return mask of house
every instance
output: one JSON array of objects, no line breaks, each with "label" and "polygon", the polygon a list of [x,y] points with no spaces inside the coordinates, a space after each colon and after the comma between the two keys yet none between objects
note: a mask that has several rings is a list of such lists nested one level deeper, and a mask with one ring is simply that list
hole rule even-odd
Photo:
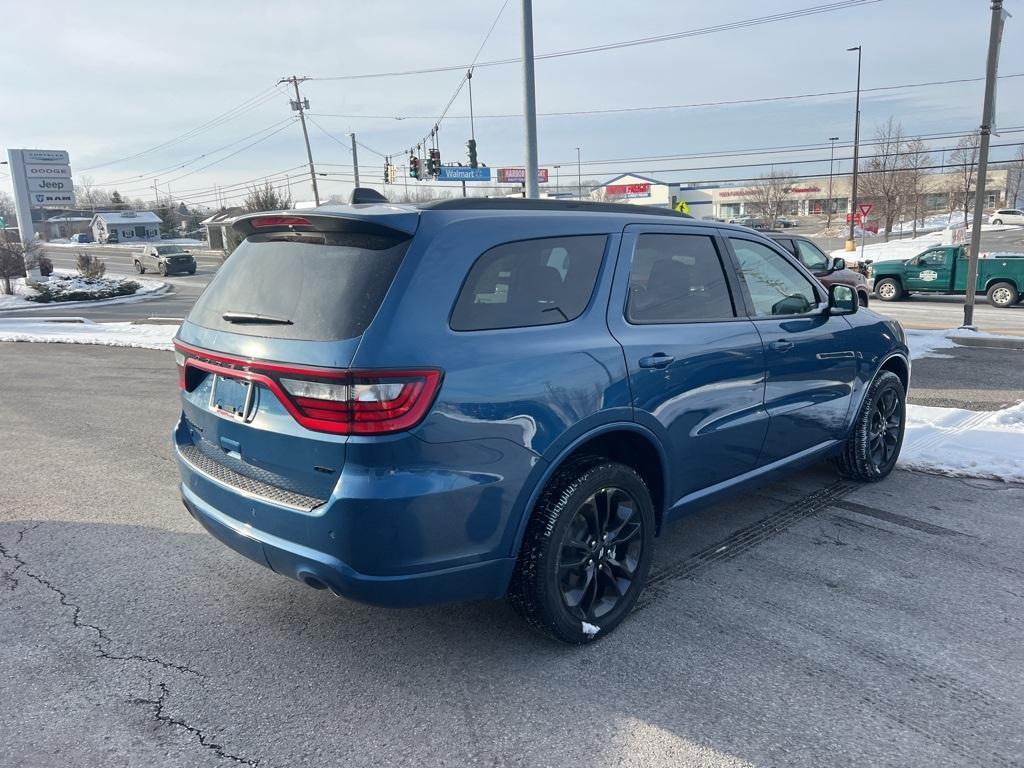
[{"label": "house", "polygon": [[43,222],[44,226],[42,233],[46,241],[69,238],[74,234],[87,233],[91,232],[91,217],[87,215],[79,215],[70,212],[49,217]]},{"label": "house", "polygon": [[98,213],[93,216],[91,223],[91,228],[96,241],[102,243],[110,243],[159,240],[162,221],[158,215],[150,211],[127,211],[119,211]]},{"label": "house", "polygon": [[225,250],[226,231],[230,229],[236,217],[245,212],[245,208],[233,207],[222,210],[201,222],[207,231],[207,239],[210,250]]}]

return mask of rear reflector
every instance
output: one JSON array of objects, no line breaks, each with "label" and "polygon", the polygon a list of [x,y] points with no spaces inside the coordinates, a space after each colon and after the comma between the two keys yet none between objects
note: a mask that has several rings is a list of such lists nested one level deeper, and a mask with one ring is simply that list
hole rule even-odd
[{"label": "rear reflector", "polygon": [[419,423],[429,410],[440,386],[442,372],[433,369],[365,371],[315,368],[250,360],[210,352],[175,341],[176,354],[183,357],[183,365],[179,365],[179,384],[187,390],[187,371],[191,368],[259,383],[271,390],[299,423],[309,429],[337,434],[356,435],[386,434],[407,430]]},{"label": "rear reflector", "polygon": [[307,227],[311,227],[312,223],[307,219],[303,217],[291,216],[263,216],[251,219],[251,224],[254,229],[303,226]]}]

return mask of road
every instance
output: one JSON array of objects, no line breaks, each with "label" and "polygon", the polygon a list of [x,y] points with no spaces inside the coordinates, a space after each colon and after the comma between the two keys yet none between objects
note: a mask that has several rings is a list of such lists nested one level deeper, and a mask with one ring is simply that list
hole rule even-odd
[{"label": "road", "polygon": [[[97,322],[143,321],[151,317],[183,318],[222,263],[219,254],[199,251],[197,255],[198,270],[196,275],[172,276],[164,278],[171,286],[171,293],[142,302],[108,306],[60,308],[56,305],[40,310],[4,312],[0,317],[37,316],[84,316]],[[901,302],[885,303],[875,299],[870,307],[881,314],[898,319],[906,328],[945,329],[958,327],[963,322],[963,298],[954,296],[924,296],[918,295]],[[56,267],[74,269],[75,253],[80,250],[99,255],[107,262],[111,274],[133,274],[133,254],[140,249],[114,248],[92,245],[78,248],[48,247],[43,250],[53,260]],[[985,296],[979,296],[974,320],[980,329],[988,332],[1024,336],[1024,303],[1004,310],[988,306]],[[983,233],[982,250],[1024,251],[1024,228],[1015,230]],[[824,248],[830,244],[819,239]],[[801,233],[799,228],[790,231]]]},{"label": "road", "polygon": [[0,344],[0,656],[0,766],[108,765],[181,766],[551,766],[612,765],[649,768],[771,766],[1024,766],[1024,569],[1024,487],[903,472],[876,486],[842,484],[827,466],[818,466],[680,521],[659,540],[654,583],[640,608],[615,634],[579,649],[536,638],[500,601],[400,611],[366,607],[308,589],[238,557],[203,532],[178,502],[169,435],[178,410],[173,362],[168,352],[50,344]]}]

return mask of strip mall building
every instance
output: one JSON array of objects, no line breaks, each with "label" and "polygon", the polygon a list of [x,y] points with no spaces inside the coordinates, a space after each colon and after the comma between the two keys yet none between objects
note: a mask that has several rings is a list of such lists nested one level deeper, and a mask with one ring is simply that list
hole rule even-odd
[{"label": "strip mall building", "polygon": [[[638,174],[624,174],[608,181],[592,193],[593,199],[670,208],[677,206],[680,200],[686,201],[692,215],[697,218],[711,216],[727,219],[747,215],[757,215],[755,194],[751,186],[707,186],[696,183],[670,182]],[[797,179],[792,185],[783,213],[787,215],[804,216],[826,216],[831,201],[832,213],[844,215],[850,211],[851,175],[837,175],[832,178],[830,196],[828,178]],[[926,175],[920,208],[922,212],[950,211],[950,190],[956,188],[958,173]],[[1007,170],[989,170],[986,188],[988,209],[1015,204],[1006,199],[1008,176]],[[864,198],[859,202],[871,202]]]}]

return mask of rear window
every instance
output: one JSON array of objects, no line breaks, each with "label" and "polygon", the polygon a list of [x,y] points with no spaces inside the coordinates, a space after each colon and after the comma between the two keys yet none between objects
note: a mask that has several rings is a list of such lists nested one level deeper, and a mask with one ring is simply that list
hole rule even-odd
[{"label": "rear window", "polygon": [[[187,319],[199,326],[243,335],[318,341],[349,339],[361,335],[375,315],[396,274],[409,243],[406,237],[375,234],[328,232],[303,237],[287,233],[251,235],[231,254],[194,306]],[[259,315],[275,322],[259,322]],[[233,322],[224,319],[225,313],[237,320]]]},{"label": "rear window", "polygon": [[488,250],[474,263],[457,300],[450,322],[451,329],[458,331],[489,330],[563,323],[575,319],[584,311],[593,293],[605,250],[606,235],[545,238],[507,243]]}]

